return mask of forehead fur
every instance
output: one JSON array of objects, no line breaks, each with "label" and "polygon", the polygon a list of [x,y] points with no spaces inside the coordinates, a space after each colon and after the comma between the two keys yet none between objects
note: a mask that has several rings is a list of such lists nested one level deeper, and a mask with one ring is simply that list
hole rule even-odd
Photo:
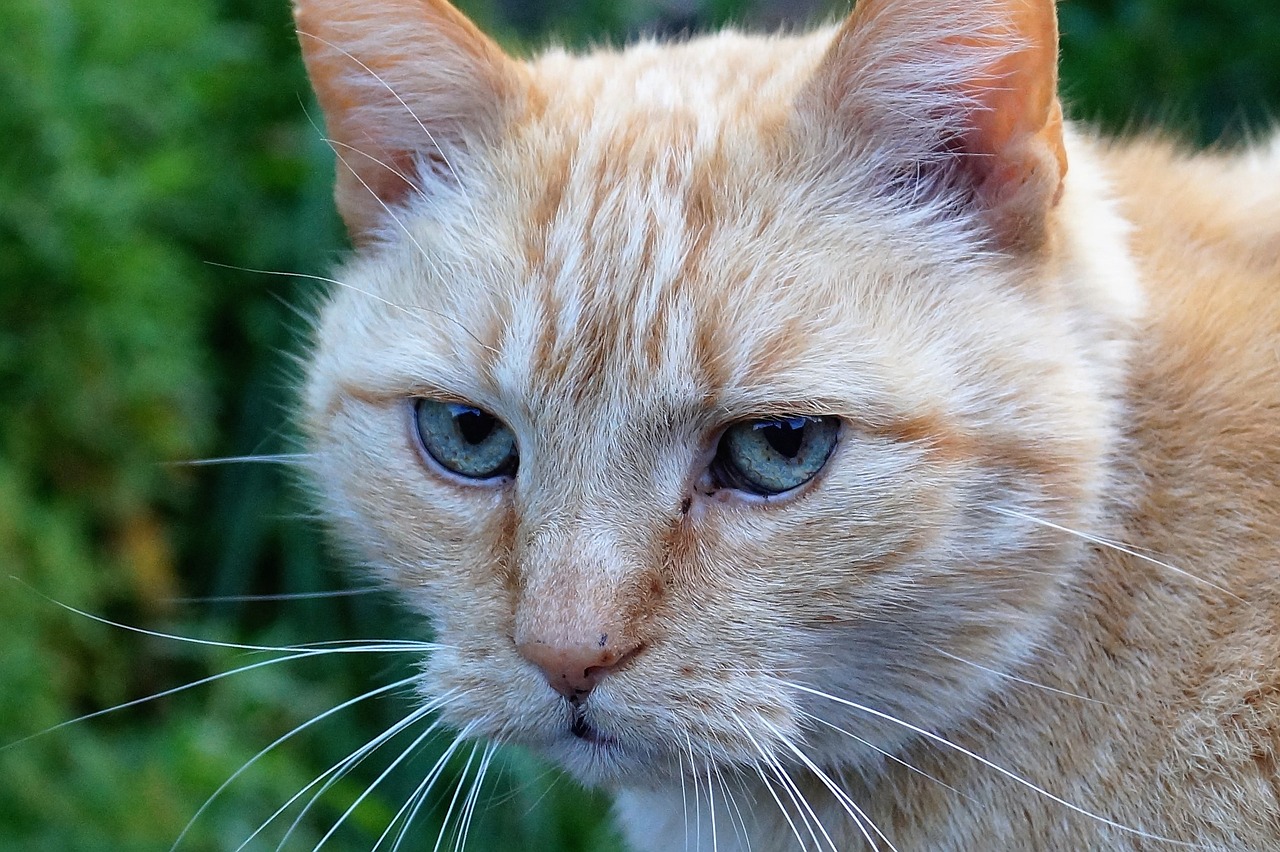
[{"label": "forehead fur", "polygon": [[[356,385],[402,395],[415,386],[455,394],[516,419],[563,407],[563,401],[652,403],[657,417],[682,407],[717,408],[723,418],[802,410],[836,413],[877,390],[833,394],[832,388],[875,379],[923,389],[947,381],[932,364],[915,369],[899,344],[911,340],[911,351],[928,350],[928,316],[958,310],[972,295],[930,288],[931,277],[996,277],[962,217],[947,214],[942,203],[903,204],[888,164],[874,157],[850,158],[848,139],[832,144],[832,129],[804,110],[803,98],[833,36],[830,29],[801,37],[760,38],[728,33],[675,46],[642,45],[578,57],[555,50],[529,63],[530,96],[503,136],[449,155],[451,177],[397,212],[381,239],[343,277],[380,298],[346,291],[334,311],[354,348],[379,350],[339,366]],[[1011,294],[979,284],[988,301],[1007,302]]]}]

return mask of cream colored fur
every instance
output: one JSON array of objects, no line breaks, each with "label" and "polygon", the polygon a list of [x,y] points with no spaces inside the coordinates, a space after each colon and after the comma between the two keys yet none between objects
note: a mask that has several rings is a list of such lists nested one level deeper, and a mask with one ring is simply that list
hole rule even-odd
[{"label": "cream colored fur", "polygon": [[[541,750],[580,778],[618,791],[618,814],[636,850],[866,848],[913,850],[1178,848],[1172,840],[1218,849],[1280,847],[1276,748],[1280,743],[1280,579],[1280,143],[1241,157],[1187,158],[1162,145],[1111,146],[1061,123],[1056,101],[991,93],[1053,84],[1051,4],[868,0],[841,29],[772,39],[728,33],[684,43],[511,61],[440,0],[297,0],[300,36],[340,159],[339,204],[360,246],[318,324],[305,401],[320,494],[346,542],[434,625],[443,648],[425,662],[424,695],[450,695],[443,713],[454,724]],[[795,493],[766,501],[699,485],[718,432],[735,420],[781,414],[838,415],[844,424],[838,448],[818,478]],[[426,463],[412,436],[411,403],[422,397],[468,402],[500,417],[518,437],[520,473],[503,485],[464,484]],[[569,705],[515,647],[518,632],[570,638],[619,624],[642,651],[590,694],[584,713],[605,744],[572,736]]]}]

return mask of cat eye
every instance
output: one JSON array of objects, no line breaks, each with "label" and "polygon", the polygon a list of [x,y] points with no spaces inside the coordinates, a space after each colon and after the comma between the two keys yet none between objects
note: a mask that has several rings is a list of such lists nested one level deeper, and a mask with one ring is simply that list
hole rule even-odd
[{"label": "cat eye", "polygon": [[487,412],[470,405],[419,398],[415,403],[414,421],[422,446],[432,459],[448,471],[470,479],[483,480],[514,474],[517,464],[516,442],[511,430],[497,418]]},{"label": "cat eye", "polygon": [[710,468],[711,475],[716,485],[762,496],[777,495],[798,487],[809,481],[823,468],[835,447],[841,423],[837,417],[792,416],[741,421],[730,426],[722,435]]}]

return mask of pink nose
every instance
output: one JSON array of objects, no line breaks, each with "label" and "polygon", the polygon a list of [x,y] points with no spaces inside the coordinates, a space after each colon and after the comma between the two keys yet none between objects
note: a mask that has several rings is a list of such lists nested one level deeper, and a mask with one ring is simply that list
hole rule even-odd
[{"label": "pink nose", "polygon": [[636,655],[640,649],[638,645],[626,643],[618,644],[610,643],[607,634],[599,637],[595,642],[578,644],[530,639],[518,643],[517,648],[522,656],[539,667],[552,688],[573,701],[583,700],[605,676],[617,670]]}]

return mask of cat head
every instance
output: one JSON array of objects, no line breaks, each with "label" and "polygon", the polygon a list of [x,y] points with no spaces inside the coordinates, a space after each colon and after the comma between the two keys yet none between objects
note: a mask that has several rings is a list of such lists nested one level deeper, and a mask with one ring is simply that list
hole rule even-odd
[{"label": "cat head", "polygon": [[444,717],[474,731],[539,747],[584,777],[637,783],[703,763],[794,762],[793,745],[825,763],[863,761],[911,735],[884,715],[932,728],[971,711],[1043,637],[1082,543],[1062,529],[1089,526],[1107,481],[1126,324],[1134,310],[1117,223],[1086,203],[1093,176],[1066,177],[1068,146],[1056,93],[1056,25],[1050,0],[864,0],[841,26],[802,36],[752,37],[734,33],[574,56],[556,49],[525,61],[511,58],[443,0],[296,0],[299,36],[338,160],[337,203],[358,247],[319,321],[304,402],[322,500],[355,553],[433,624],[441,648],[425,662],[424,692],[445,698]]}]

